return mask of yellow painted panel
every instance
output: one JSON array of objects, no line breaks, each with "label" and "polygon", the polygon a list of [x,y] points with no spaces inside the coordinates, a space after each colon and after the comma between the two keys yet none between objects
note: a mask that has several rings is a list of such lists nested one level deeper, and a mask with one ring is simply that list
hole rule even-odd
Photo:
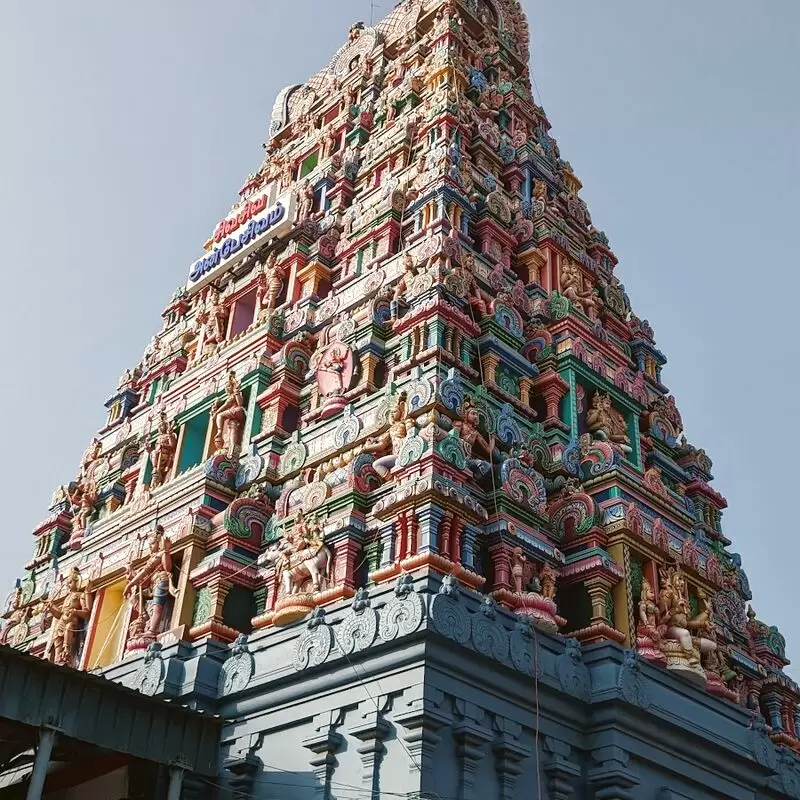
[{"label": "yellow painted panel", "polygon": [[97,613],[97,621],[91,639],[89,656],[86,662],[87,670],[106,666],[117,660],[117,655],[124,623],[126,618],[125,609],[125,600],[123,596],[124,583],[120,582],[103,590],[100,600],[100,606]]}]

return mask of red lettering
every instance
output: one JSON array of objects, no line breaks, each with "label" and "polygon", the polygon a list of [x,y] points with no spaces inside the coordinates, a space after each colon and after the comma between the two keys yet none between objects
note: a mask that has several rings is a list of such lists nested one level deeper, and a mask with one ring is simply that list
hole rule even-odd
[{"label": "red lettering", "polygon": [[267,206],[268,199],[266,193],[253,201],[247,201],[242,209],[238,214],[231,218],[225,219],[218,224],[214,232],[213,237],[214,241],[218,243],[224,238],[229,235],[248,222],[255,216],[263,211]]}]

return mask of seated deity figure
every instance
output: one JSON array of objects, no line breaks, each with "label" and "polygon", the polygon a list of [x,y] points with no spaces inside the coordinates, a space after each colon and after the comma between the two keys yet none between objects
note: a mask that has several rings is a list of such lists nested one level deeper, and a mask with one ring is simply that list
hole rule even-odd
[{"label": "seated deity figure", "polygon": [[569,300],[591,319],[595,319],[600,306],[600,300],[592,289],[584,289],[581,271],[575,263],[566,260],[562,262],[560,274],[561,282],[561,294]]},{"label": "seated deity figure", "polygon": [[623,415],[613,406],[610,396],[597,390],[592,397],[592,403],[586,418],[587,429],[598,439],[609,441],[618,446],[625,453],[631,453],[631,441],[627,431],[627,424]]},{"label": "seated deity figure", "polygon": [[324,542],[324,534],[321,524],[315,519],[309,519],[301,507],[297,513],[292,529],[286,533],[282,542],[266,551],[260,558],[260,563],[274,563],[284,597],[304,593],[310,588],[311,592],[318,592],[327,578],[331,560],[331,552]]},{"label": "seated deity figure", "polygon": [[381,477],[386,479],[394,466],[405,438],[415,431],[415,423],[407,416],[407,392],[401,392],[394,400],[390,415],[390,426],[381,436],[368,438],[363,451],[377,456],[372,466]]},{"label": "seated deity figure", "polygon": [[719,661],[717,655],[716,631],[712,618],[712,610],[710,598],[704,590],[698,589],[697,596],[700,606],[699,613],[688,622],[688,629],[694,634],[696,643],[700,651],[702,664],[706,668],[715,671],[719,668]]},{"label": "seated deity figure", "polygon": [[[491,469],[492,457],[495,446],[495,438],[492,434],[487,441],[480,431],[480,421],[479,412],[471,397],[467,397],[462,406],[460,418],[453,423],[453,429],[458,432],[468,465],[473,472],[480,476],[486,476]],[[474,457],[476,447],[487,457],[485,461]]]},{"label": "seated deity figure", "polygon": [[689,627],[690,609],[685,579],[679,568],[673,568],[662,572],[659,602],[659,619],[665,630],[662,643],[662,649],[667,659],[667,668],[681,671],[686,674],[697,675],[705,685],[705,674],[700,663],[700,654],[694,643]]},{"label": "seated deity figure", "polygon": [[224,400],[218,399],[212,408],[215,427],[215,435],[214,442],[217,453],[225,453],[230,458],[235,457],[240,446],[246,414],[244,406],[243,394],[237,380],[235,372],[231,371],[228,375],[226,386],[226,395]]}]

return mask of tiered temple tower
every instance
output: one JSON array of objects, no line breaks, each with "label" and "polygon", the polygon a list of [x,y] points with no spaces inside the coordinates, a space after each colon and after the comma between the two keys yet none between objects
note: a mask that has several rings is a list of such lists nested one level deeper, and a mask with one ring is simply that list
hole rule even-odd
[{"label": "tiered temple tower", "polygon": [[[284,797],[336,796],[336,785],[444,797],[520,797],[538,781],[543,797],[745,797],[796,794],[800,689],[786,674],[785,639],[752,612],[747,577],[721,529],[725,498],[711,487],[711,460],[684,437],[681,415],[661,376],[665,361],[650,326],[632,312],[607,236],[593,224],[574,171],[563,158],[530,86],[527,22],[517,0],[405,0],[374,29],[357,23],[329,65],[306,83],[281,91],[274,106],[263,160],[163,311],[163,325],[105,403],[107,420],[35,529],[32,559],[6,606],[2,641],[46,658],[217,711],[231,720],[221,781],[250,797],[282,784]],[[638,794],[649,782],[673,794]]]}]

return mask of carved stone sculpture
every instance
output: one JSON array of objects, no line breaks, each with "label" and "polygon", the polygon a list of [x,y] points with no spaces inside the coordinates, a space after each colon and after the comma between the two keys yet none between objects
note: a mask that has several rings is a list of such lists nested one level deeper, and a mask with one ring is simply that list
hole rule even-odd
[{"label": "carved stone sculpture", "polygon": [[64,597],[60,605],[53,601],[48,602],[47,609],[54,618],[51,634],[49,656],[52,661],[59,665],[76,666],[77,654],[77,637],[84,621],[88,620],[91,612],[91,597],[87,588],[81,587],[81,576],[77,569],[73,569],[67,577]]},{"label": "carved stone sculpture", "polygon": [[246,416],[243,394],[235,374],[232,370],[228,375],[226,386],[226,394],[224,400],[218,400],[213,408],[215,431],[214,445],[217,453],[224,453],[230,458],[236,457],[241,446],[242,435]]},{"label": "carved stone sculpture", "polygon": [[175,595],[175,589],[172,582],[172,562],[169,539],[165,537],[163,529],[159,524],[149,536],[149,551],[145,564],[128,580],[124,592],[125,597],[130,598],[134,606],[134,614],[144,621],[140,624],[143,630],[139,640],[128,642],[128,649],[140,649],[147,646],[162,630],[164,615],[169,598]]}]

